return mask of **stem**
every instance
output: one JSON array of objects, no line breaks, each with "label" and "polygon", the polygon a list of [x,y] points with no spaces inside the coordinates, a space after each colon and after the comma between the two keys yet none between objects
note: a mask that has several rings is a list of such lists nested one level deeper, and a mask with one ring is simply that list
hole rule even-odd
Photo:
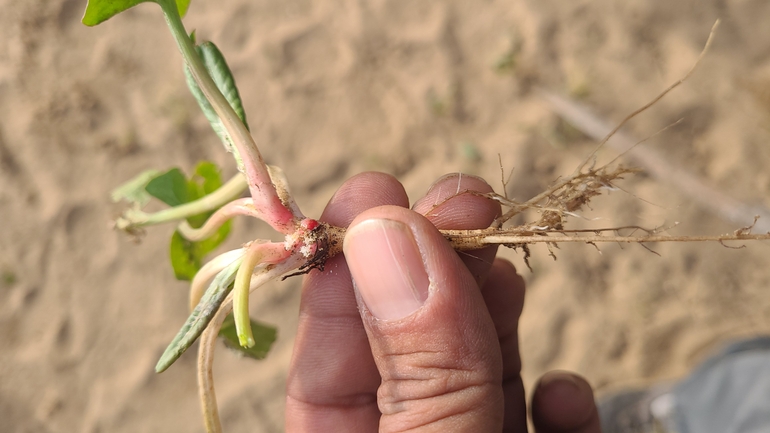
[{"label": "stem", "polygon": [[236,275],[235,283],[233,293],[233,304],[234,318],[239,344],[243,347],[253,347],[255,343],[251,330],[248,306],[249,292],[250,282],[254,269],[261,259],[262,255],[260,249],[260,244],[254,243],[248,248],[243,262]]},{"label": "stem", "polygon": [[282,169],[276,166],[268,165],[268,171],[279,198],[297,219],[301,220],[305,218],[303,214],[297,205],[293,197],[289,188],[288,181]]},{"label": "stem", "polygon": [[153,213],[148,213],[133,209],[129,210],[115,222],[115,227],[121,230],[130,230],[152,225],[168,222],[183,220],[189,217],[217,209],[236,198],[247,188],[247,183],[243,175],[239,173],[214,192],[194,201]]},{"label": "stem", "polygon": [[255,207],[264,215],[268,216],[266,222],[281,233],[287,234],[293,232],[295,224],[295,219],[291,212],[280,199],[272,182],[266,165],[251,135],[217,87],[203,65],[183,25],[174,0],[156,0],[163,10],[167,23],[193,77],[203,93],[210,103],[222,122],[223,126],[232,140],[243,162],[243,167]]},{"label": "stem", "polygon": [[244,215],[262,219],[265,219],[256,212],[253,206],[253,200],[250,198],[242,198],[230,202],[223,206],[207,219],[203,226],[194,229],[186,220],[180,223],[177,229],[183,237],[191,241],[200,241],[209,237],[215,233],[223,224],[236,215]]},{"label": "stem", "polygon": [[[225,318],[232,311],[234,294],[232,292],[224,301],[208,326],[201,336],[198,357],[198,368],[199,394],[207,433],[222,433],[217,406],[213,378],[213,366],[215,342]],[[270,281],[299,268],[303,263],[305,259],[298,255],[292,255],[282,262],[265,268],[251,278],[249,290],[250,292]]]},{"label": "stem", "polygon": [[243,247],[238,249],[229,251],[217,256],[202,266],[200,270],[195,275],[191,283],[189,298],[191,311],[195,309],[208,286],[209,281],[213,279],[216,275],[229,265],[243,257],[246,251]]},{"label": "stem", "polygon": [[222,433],[222,427],[219,417],[213,378],[213,370],[214,346],[220,329],[224,321],[232,307],[232,303],[226,300],[220,309],[212,319],[205,331],[201,334],[199,345],[198,370],[199,393],[204,419],[205,428],[208,433]]},{"label": "stem", "polygon": [[254,346],[255,342],[253,337],[248,309],[248,304],[252,275],[257,265],[261,263],[268,264],[274,264],[279,262],[288,258],[292,251],[287,251],[283,244],[277,243],[267,243],[253,242],[248,248],[244,256],[244,259],[236,275],[233,290],[233,299],[234,319],[236,330],[240,345],[247,348]]}]

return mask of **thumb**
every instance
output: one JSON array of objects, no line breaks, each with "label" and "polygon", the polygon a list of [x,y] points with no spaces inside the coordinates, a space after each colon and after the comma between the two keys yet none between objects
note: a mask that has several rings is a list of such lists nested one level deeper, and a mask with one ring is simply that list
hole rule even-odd
[{"label": "thumb", "polygon": [[502,362],[496,331],[474,278],[443,237],[429,221],[415,212],[399,207],[387,206],[368,210],[357,217],[350,226],[344,241],[344,252],[356,289],[359,307],[375,361],[382,379],[378,394],[378,405],[381,412],[380,432],[421,431],[501,431],[503,422]]}]

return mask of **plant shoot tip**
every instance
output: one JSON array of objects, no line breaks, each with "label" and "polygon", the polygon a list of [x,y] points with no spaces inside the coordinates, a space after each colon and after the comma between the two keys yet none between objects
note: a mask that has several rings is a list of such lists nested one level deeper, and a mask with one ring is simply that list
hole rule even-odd
[{"label": "plant shoot tip", "polygon": [[240,345],[244,348],[249,348],[253,347],[256,343],[252,335],[247,335],[244,333],[239,333],[238,336]]}]

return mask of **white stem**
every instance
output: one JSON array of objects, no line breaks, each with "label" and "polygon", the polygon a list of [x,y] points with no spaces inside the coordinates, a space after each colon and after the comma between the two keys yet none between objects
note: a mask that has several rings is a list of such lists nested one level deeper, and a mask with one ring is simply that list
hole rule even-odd
[{"label": "white stem", "polygon": [[[201,336],[198,357],[198,371],[199,393],[207,433],[221,433],[222,429],[217,406],[213,377],[214,345],[224,319],[232,310],[233,292],[225,300]],[[279,264],[266,266],[251,277],[250,292],[272,280],[298,269],[307,259],[298,254],[294,254]]]},{"label": "white stem", "polygon": [[196,307],[208,286],[209,282],[221,271],[244,255],[246,250],[245,248],[240,248],[223,253],[217,256],[202,266],[193,279],[191,283],[189,299],[191,312]]}]

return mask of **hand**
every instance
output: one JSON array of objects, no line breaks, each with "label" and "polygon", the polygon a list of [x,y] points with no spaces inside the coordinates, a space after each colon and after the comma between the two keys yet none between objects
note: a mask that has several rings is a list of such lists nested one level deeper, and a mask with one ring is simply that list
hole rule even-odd
[{"label": "hand", "polygon": [[[332,198],[321,219],[337,226],[350,227],[344,243],[345,257],[338,256],[328,261],[324,272],[312,272],[304,281],[299,326],[287,386],[286,428],[287,432],[527,432],[526,409],[518,344],[518,320],[524,301],[524,281],[509,262],[495,258],[496,246],[458,256],[435,228],[469,229],[487,227],[500,211],[499,206],[490,200],[468,194],[454,196],[458,190],[491,191],[489,185],[477,177],[452,175],[440,179],[410,212],[405,191],[398,181],[385,174],[365,173],[349,179]],[[585,380],[569,373],[556,373],[544,375],[533,394],[532,420],[537,432],[599,432],[599,420],[591,389]]]}]

